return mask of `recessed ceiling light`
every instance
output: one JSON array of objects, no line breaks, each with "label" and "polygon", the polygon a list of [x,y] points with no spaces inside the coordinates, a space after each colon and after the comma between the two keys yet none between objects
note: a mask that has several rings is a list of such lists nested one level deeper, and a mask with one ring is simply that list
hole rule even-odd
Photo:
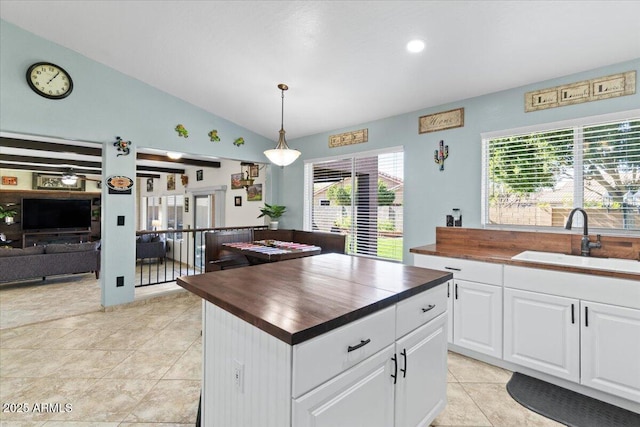
[{"label": "recessed ceiling light", "polygon": [[168,157],[175,160],[179,159],[183,156],[182,155],[181,153],[173,152],[167,152],[167,157]]},{"label": "recessed ceiling light", "polygon": [[425,45],[424,41],[416,39],[411,41],[407,43],[407,50],[412,53],[418,53],[424,50],[425,46]]}]

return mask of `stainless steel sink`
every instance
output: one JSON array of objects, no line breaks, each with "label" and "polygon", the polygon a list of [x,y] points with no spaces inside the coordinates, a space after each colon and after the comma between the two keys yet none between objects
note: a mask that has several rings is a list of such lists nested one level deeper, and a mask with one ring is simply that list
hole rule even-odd
[{"label": "stainless steel sink", "polygon": [[598,258],[564,254],[560,253],[532,251],[525,251],[513,257],[510,259],[530,262],[551,264],[582,268],[623,272],[640,274],[640,262],[635,260],[622,259],[616,258]]}]

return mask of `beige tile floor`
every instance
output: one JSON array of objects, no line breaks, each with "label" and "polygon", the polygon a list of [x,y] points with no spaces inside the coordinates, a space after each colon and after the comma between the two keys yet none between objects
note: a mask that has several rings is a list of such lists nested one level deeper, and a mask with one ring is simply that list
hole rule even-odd
[{"label": "beige tile floor", "polygon": [[[185,426],[195,424],[201,376],[201,307],[199,298],[177,289],[175,285],[163,285],[160,291],[138,287],[135,303],[107,311],[101,310],[99,304],[99,283],[90,275],[62,277],[53,282],[23,286],[0,286],[0,312],[11,312],[0,330],[0,400],[3,404],[50,404],[52,411],[35,413],[0,412],[0,426],[99,426]],[[433,426],[556,426],[560,425],[528,410],[511,399],[504,388],[512,373],[454,353],[449,353],[448,406],[433,422]]]}]

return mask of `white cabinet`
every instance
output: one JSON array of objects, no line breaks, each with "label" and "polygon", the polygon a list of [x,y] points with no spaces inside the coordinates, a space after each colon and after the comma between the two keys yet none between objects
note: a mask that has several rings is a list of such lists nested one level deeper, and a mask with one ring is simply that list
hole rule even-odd
[{"label": "white cabinet", "polygon": [[454,317],[454,344],[499,358],[502,357],[502,287],[454,279],[454,307],[453,311]]},{"label": "white cabinet", "polygon": [[514,289],[504,288],[504,360],[572,381],[578,382],[580,377],[580,352],[579,300]]},{"label": "white cabinet", "polygon": [[499,264],[444,257],[416,254],[413,261],[416,266],[446,271],[453,273],[454,279],[448,283],[448,342],[469,349],[502,359],[502,311],[502,296],[503,266]]},{"label": "white cabinet", "polygon": [[506,265],[504,272],[504,360],[580,384],[640,404],[640,282],[636,281],[598,276],[519,267]]},{"label": "white cabinet", "polygon": [[615,306],[587,301],[581,301],[581,323],[582,345],[581,381],[584,385],[638,402],[640,402],[640,310]]},{"label": "white cabinet", "polygon": [[441,315],[436,319],[410,333],[396,342],[396,361],[398,365],[398,372],[396,386],[395,426],[429,426],[431,421],[446,407],[447,356],[446,325],[446,315]]},{"label": "white cabinet", "polygon": [[390,377],[393,373],[394,364],[391,360],[394,354],[394,345],[390,345],[373,356],[329,381],[321,385],[299,398],[293,401],[292,425],[298,427],[321,427],[360,426],[385,427],[392,426],[394,421],[394,393],[395,389]]},{"label": "white cabinet", "polygon": [[[400,302],[392,307],[294,347],[293,366],[293,390],[292,417],[294,427],[394,426],[403,427],[427,426],[446,406],[447,347],[446,302],[446,286],[443,284]],[[394,325],[396,330],[391,339],[396,341],[379,351],[378,346],[389,341],[388,328]],[[347,343],[362,345],[350,354]],[[376,352],[362,360],[365,349]],[[392,308],[396,319],[388,317]],[[351,366],[341,373],[340,366]]]}]

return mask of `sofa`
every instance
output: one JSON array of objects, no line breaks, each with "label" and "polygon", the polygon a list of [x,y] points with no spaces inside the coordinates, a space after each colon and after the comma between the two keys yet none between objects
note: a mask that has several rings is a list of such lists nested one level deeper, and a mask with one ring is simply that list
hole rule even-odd
[{"label": "sofa", "polygon": [[86,242],[73,244],[49,244],[45,246],[33,246],[22,249],[8,248],[0,248],[0,282],[4,282],[36,278],[40,277],[44,280],[47,276],[94,272],[96,279],[99,278],[100,264],[100,242]]},{"label": "sofa", "polygon": [[136,238],[136,259],[140,259],[140,260],[157,258],[160,261],[161,265],[166,257],[167,247],[166,242],[162,236],[151,234],[142,234]]}]

